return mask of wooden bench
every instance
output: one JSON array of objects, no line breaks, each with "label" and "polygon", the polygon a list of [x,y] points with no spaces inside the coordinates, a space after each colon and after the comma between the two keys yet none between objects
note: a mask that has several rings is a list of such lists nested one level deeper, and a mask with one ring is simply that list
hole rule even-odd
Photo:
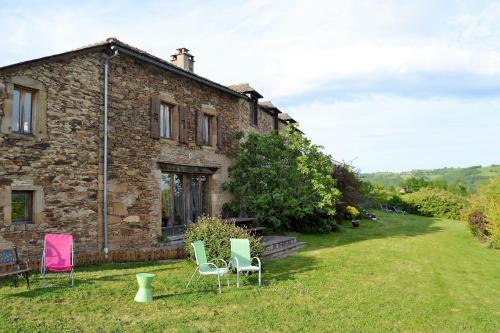
[{"label": "wooden bench", "polygon": [[225,222],[232,223],[247,230],[252,234],[259,236],[262,236],[266,228],[261,226],[255,226],[254,228],[253,224],[256,220],[255,218],[251,218],[247,217],[245,218],[230,218],[224,219]]},{"label": "wooden bench", "polygon": [[[24,275],[27,284],[27,288],[30,289],[29,278],[30,269],[28,263],[24,263],[20,262],[18,256],[16,247],[9,249],[0,250],[0,278],[11,276],[15,276]],[[17,287],[17,278],[14,283]]]}]

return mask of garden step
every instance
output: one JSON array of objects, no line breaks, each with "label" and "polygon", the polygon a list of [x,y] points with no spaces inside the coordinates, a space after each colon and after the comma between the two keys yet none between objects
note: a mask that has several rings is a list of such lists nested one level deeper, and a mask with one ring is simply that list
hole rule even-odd
[{"label": "garden step", "polygon": [[296,243],[297,241],[295,237],[279,236],[265,236],[263,237],[262,237],[261,241],[266,251],[271,251],[275,249],[285,247]]},{"label": "garden step", "polygon": [[268,260],[272,260],[286,257],[294,253],[298,250],[302,248],[307,244],[303,242],[294,242],[296,243],[287,246],[274,249],[270,251],[266,251],[264,254],[264,259]]},{"label": "garden step", "polygon": [[303,247],[305,243],[297,241],[296,237],[278,236],[265,236],[260,240],[264,246],[264,259],[275,259],[285,257],[293,253],[297,250]]}]

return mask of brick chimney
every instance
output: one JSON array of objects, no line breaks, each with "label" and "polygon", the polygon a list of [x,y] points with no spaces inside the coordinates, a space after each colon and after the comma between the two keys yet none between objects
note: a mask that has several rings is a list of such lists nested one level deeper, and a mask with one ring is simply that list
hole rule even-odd
[{"label": "brick chimney", "polygon": [[170,62],[175,65],[185,70],[193,73],[194,71],[194,56],[190,54],[189,55],[189,50],[186,48],[178,48],[176,54],[171,55],[171,59]]}]

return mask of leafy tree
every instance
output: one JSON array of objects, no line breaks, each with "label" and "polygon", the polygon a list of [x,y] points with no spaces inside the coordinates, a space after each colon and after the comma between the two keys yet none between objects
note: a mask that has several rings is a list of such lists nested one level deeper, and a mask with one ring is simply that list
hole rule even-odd
[{"label": "leafy tree", "polygon": [[394,191],[391,190],[385,187],[381,184],[367,184],[366,187],[367,196],[371,199],[376,207],[380,207],[380,205],[387,204],[392,198],[395,194]]},{"label": "leafy tree", "polygon": [[421,177],[411,177],[406,180],[402,183],[402,187],[405,191],[405,192],[409,193],[418,191],[421,188],[430,186],[430,182],[425,179]]},{"label": "leafy tree", "polygon": [[237,207],[251,214],[268,226],[274,229],[287,229],[317,231],[327,231],[332,228],[331,223],[340,194],[331,175],[331,158],[321,151],[322,147],[313,144],[298,131],[289,128],[283,135],[275,132],[263,135],[251,133],[241,145],[236,155],[236,161],[229,171],[231,181],[225,184],[225,188],[233,193],[234,199],[230,206]]},{"label": "leafy tree", "polygon": [[341,193],[341,198],[336,207],[336,214],[337,220],[339,223],[346,214],[346,210],[348,206],[359,206],[365,199],[363,194],[365,185],[361,179],[357,170],[350,165],[345,163],[340,164],[334,164],[332,176],[335,179],[337,187]]},{"label": "leafy tree", "polygon": [[468,193],[467,187],[466,186],[464,182],[460,180],[458,180],[452,183],[447,186],[447,190],[453,193],[461,195],[467,195]]}]

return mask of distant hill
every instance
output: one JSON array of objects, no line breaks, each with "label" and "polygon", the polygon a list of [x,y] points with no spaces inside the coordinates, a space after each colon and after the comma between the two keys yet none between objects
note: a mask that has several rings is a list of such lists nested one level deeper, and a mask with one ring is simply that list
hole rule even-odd
[{"label": "distant hill", "polygon": [[399,187],[404,180],[413,177],[421,177],[427,180],[443,180],[450,184],[460,181],[464,184],[468,192],[474,192],[476,185],[479,181],[485,180],[494,176],[500,176],[500,165],[492,165],[484,167],[480,166],[475,166],[464,168],[447,168],[423,170],[414,170],[400,173],[386,172],[379,172],[362,174],[362,177],[366,180],[372,183],[379,184],[389,187]]}]

